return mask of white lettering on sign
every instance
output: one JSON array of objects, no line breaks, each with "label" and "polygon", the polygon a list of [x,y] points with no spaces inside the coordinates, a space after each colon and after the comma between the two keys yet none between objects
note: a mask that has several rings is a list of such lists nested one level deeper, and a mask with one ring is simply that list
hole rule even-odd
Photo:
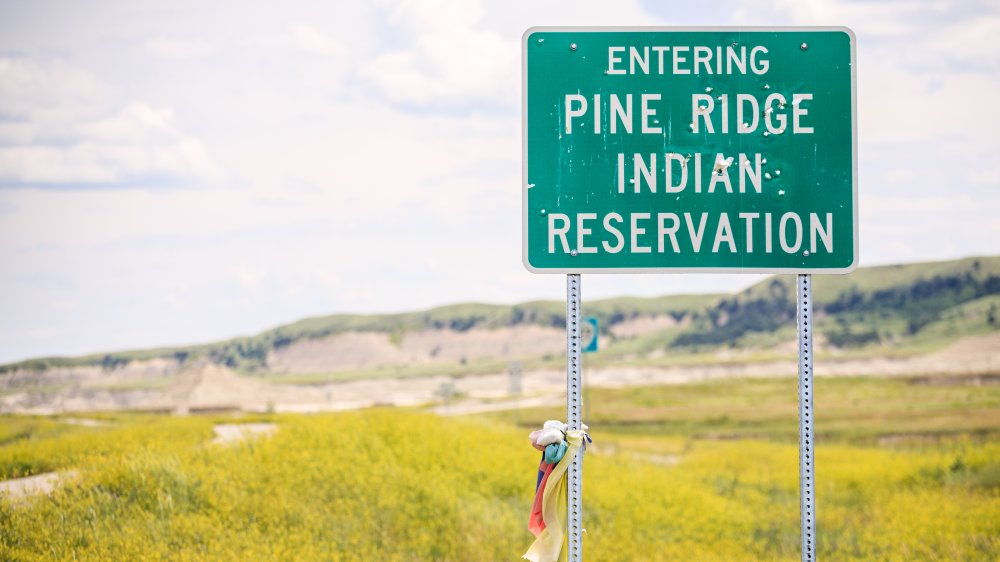
[{"label": "white lettering on sign", "polygon": [[589,228],[585,227],[585,221],[590,220],[595,220],[597,217],[596,213],[581,213],[577,215],[577,249],[578,253],[597,253],[597,248],[595,247],[587,246],[583,239],[593,231]]},{"label": "white lettering on sign", "polygon": [[[791,112],[793,124],[792,130],[793,134],[812,134],[814,129],[801,123],[801,119],[808,115],[808,109],[802,107],[802,102],[814,99],[811,93],[793,93],[792,109],[788,108],[783,94],[772,94],[763,99],[763,111],[757,94],[736,93],[735,127],[738,134],[748,134],[757,132],[760,128],[760,116],[764,115],[763,122],[769,134],[781,134],[786,131],[789,111]],[[715,134],[715,123],[719,122],[722,135],[728,133],[730,124],[729,117],[729,95],[719,95],[719,104],[711,95],[699,93],[691,94],[692,120],[692,132],[699,133],[703,130],[709,134]]]},{"label": "white lettering on sign", "polygon": [[620,230],[610,222],[614,221],[619,224],[623,222],[622,216],[617,213],[608,213],[605,217],[603,222],[605,230],[615,238],[616,242],[614,246],[610,245],[607,240],[601,241],[606,252],[614,254],[619,253],[624,247],[624,238]]},{"label": "white lettering on sign", "polygon": [[655,118],[656,110],[650,106],[650,103],[661,99],[661,94],[642,94],[641,99],[642,101],[641,105],[642,123],[642,134],[658,134],[662,133],[662,128],[651,126],[650,121]]},{"label": "white lettering on sign", "polygon": [[[723,94],[716,97],[706,93],[693,93],[691,97],[691,129],[693,133],[728,134],[731,128],[741,134],[755,133],[765,127],[769,134],[786,133],[789,114],[791,115],[793,134],[812,134],[815,129],[802,121],[810,115],[803,103],[813,101],[813,93],[792,93],[792,104],[786,104],[786,99],[782,94],[774,93],[769,95],[742,93],[735,93],[735,110],[730,112],[730,94]],[[636,129],[641,134],[662,134],[663,128],[656,123],[660,108],[666,101],[661,93],[639,93],[639,112],[633,112],[633,94],[591,94],[592,103],[588,103],[587,97],[579,93],[565,95],[563,100],[564,134],[580,132],[574,125],[586,126],[589,122],[591,134],[604,134],[602,123],[608,123],[607,132],[611,134],[632,134]],[[730,122],[731,113],[735,118]]]},{"label": "white lettering on sign", "polygon": [[[664,193],[680,193],[688,188],[689,168],[693,168],[690,174],[695,178],[693,190],[696,194],[701,192],[701,178],[707,178],[709,183],[708,193],[714,193],[716,184],[723,183],[726,193],[733,193],[732,175],[738,175],[738,193],[746,193],[748,183],[754,192],[762,194],[761,173],[764,157],[759,153],[754,153],[752,162],[746,154],[740,153],[737,158],[738,165],[732,166],[733,157],[726,157],[720,153],[713,156],[714,167],[703,169],[701,154],[695,155],[693,165],[688,164],[688,157],[677,153],[665,153],[663,160],[658,160],[656,152],[647,155],[633,154],[631,158],[632,170],[630,182],[633,186],[633,192],[639,194],[645,186],[650,193],[657,193],[658,177],[664,175]],[[618,167],[618,193],[625,193],[626,163],[626,155],[620,152],[617,157]],[[675,182],[674,168],[678,168],[679,179]]]},{"label": "white lettering on sign", "polygon": [[799,119],[807,114],[809,111],[801,107],[801,101],[812,100],[812,94],[793,94],[793,133],[813,133],[813,128],[811,127],[800,126]]},{"label": "white lettering on sign", "polygon": [[[637,46],[608,46],[608,62],[607,75],[641,74],[646,75],[654,74],[663,75],[669,73],[676,75],[722,75],[747,74],[748,70],[757,75],[764,75],[769,70],[769,61],[766,56],[768,52],[766,47],[756,46],[748,51],[746,46],[689,46],[685,45],[669,46]],[[665,64],[669,57],[671,64]]]},{"label": "white lettering on sign", "polygon": [[[809,213],[805,215],[790,211],[779,215],[768,212],[713,213],[703,212],[697,214],[662,212],[657,213],[641,212],[623,214],[614,212],[600,216],[596,213],[580,213],[572,217],[565,214],[550,213],[548,223],[548,254],[591,253],[617,254],[625,249],[627,235],[630,252],[638,254],[655,252],[661,254],[694,252],[755,254],[759,249],[754,241],[764,237],[764,253],[773,253],[773,241],[776,237],[781,251],[786,254],[797,254],[805,243],[811,253],[834,251],[833,229],[834,221],[832,213]],[[575,248],[570,248],[569,241],[573,237],[577,243]],[[595,222],[601,225],[600,229],[590,227]],[[656,228],[650,228],[651,221]]]},{"label": "white lettering on sign", "polygon": [[624,47],[609,47],[608,53],[609,55],[608,68],[607,73],[612,75],[625,74],[625,70],[623,69],[616,68],[618,63],[623,62],[619,53],[624,53],[625,49]]},{"label": "white lettering on sign", "polygon": [[650,213],[633,213],[630,215],[631,219],[631,253],[651,253],[651,248],[647,246],[641,246],[638,241],[639,237],[645,234],[646,230],[644,227],[639,227],[638,224],[639,220],[648,220],[650,217]]},{"label": "white lettering on sign", "polygon": [[[570,253],[566,235],[570,228],[569,218],[566,214],[550,213],[548,222],[549,242],[548,249],[549,253],[555,253],[555,238],[559,236],[563,253]],[[562,224],[558,227],[554,226],[557,220]]]}]

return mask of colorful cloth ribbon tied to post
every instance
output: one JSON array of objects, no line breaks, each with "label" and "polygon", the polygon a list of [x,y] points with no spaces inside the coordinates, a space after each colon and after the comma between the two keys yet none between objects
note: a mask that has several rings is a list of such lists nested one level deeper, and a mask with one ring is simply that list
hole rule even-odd
[{"label": "colorful cloth ribbon tied to post", "polygon": [[566,424],[551,419],[545,423],[542,429],[532,432],[529,437],[533,447],[542,452],[536,483],[536,491],[529,518],[528,528],[535,536],[535,540],[523,558],[533,562],[555,562],[565,557],[563,547],[565,542],[567,515],[567,470],[579,451],[586,448],[586,443],[591,441],[586,431],[588,427],[583,425],[581,430],[569,430]]}]

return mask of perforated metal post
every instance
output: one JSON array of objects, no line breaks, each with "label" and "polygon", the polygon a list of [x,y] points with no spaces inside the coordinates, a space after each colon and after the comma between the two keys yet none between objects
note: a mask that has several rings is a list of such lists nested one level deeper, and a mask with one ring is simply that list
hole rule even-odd
[{"label": "perforated metal post", "polygon": [[[582,401],[581,397],[582,383],[581,354],[581,295],[580,290],[581,278],[580,274],[568,274],[567,279],[567,423],[571,430],[581,430],[581,421]],[[582,459],[583,455],[582,447],[572,462],[568,472],[568,562],[582,562]]]},{"label": "perforated metal post", "polygon": [[801,561],[806,562],[816,562],[815,500],[814,487],[814,442],[813,409],[814,387],[813,383],[812,316],[812,302],[811,275],[801,273],[797,278],[797,325],[799,348],[799,426],[800,502],[801,526]]}]

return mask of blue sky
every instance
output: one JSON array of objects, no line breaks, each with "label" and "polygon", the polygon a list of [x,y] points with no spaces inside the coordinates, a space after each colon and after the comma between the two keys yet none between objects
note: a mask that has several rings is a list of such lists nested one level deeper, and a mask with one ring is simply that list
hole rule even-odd
[{"label": "blue sky", "polygon": [[[533,25],[847,25],[858,38],[861,265],[995,254],[1000,248],[1000,163],[996,130],[1000,122],[1000,10],[995,2],[723,2],[707,7],[665,2],[573,3],[468,1],[302,2],[3,2],[0,11],[0,360],[187,343],[251,333],[312,314],[406,310],[459,301],[511,302],[564,296],[563,277],[530,275],[520,265],[520,36]],[[737,290],[759,278],[739,275],[586,276],[584,297]]]}]

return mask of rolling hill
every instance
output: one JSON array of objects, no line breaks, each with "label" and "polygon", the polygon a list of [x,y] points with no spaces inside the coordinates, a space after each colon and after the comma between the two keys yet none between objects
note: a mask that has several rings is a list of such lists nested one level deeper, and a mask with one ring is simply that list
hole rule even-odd
[{"label": "rolling hill", "polygon": [[[140,370],[143,374],[171,373],[194,361],[209,361],[245,374],[261,376],[300,376],[336,373],[347,379],[383,374],[409,375],[427,373],[466,374],[497,371],[511,361],[524,361],[530,366],[556,365],[564,349],[564,304],[559,301],[535,301],[515,305],[455,304],[422,311],[380,315],[333,315],[309,318],[250,336],[202,345],[126,351],[75,357],[41,358],[0,366],[0,375],[79,370],[83,368],[108,372]],[[817,333],[826,351],[850,355],[897,355],[933,350],[962,337],[1000,331],[1000,255],[948,261],[862,268],[848,276],[814,276]],[[652,298],[625,297],[585,302],[584,313],[600,319],[602,352],[591,357],[597,364],[634,362],[668,356],[674,360],[710,360],[732,350],[763,356],[782,354],[782,345],[794,339],[794,276],[771,276],[735,295],[675,295]]]}]

